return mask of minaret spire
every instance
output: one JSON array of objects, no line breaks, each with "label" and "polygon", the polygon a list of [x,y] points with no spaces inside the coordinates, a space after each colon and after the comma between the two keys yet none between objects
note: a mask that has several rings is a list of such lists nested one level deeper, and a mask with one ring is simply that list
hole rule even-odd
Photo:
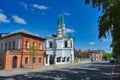
[{"label": "minaret spire", "polygon": [[62,30],[62,36],[66,36],[66,31],[64,19],[64,12],[62,10],[62,21],[60,22],[62,22],[61,26]]},{"label": "minaret spire", "polygon": [[58,37],[62,37],[62,33],[61,24],[60,16],[58,16],[58,19],[57,28],[58,26],[57,31],[57,35]]},{"label": "minaret spire", "polygon": [[58,16],[58,21],[57,25],[61,25],[60,18],[60,16]]},{"label": "minaret spire", "polygon": [[64,22],[64,12],[62,10],[62,24],[66,24]]}]

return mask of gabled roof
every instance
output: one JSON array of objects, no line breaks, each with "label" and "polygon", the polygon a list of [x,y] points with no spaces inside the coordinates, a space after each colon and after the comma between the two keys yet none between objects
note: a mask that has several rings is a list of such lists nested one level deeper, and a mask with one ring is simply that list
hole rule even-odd
[{"label": "gabled roof", "polygon": [[18,29],[20,30],[17,30],[13,32],[9,33],[11,34],[20,33],[22,33],[28,34],[35,35],[33,34],[32,33],[27,31],[23,29]]},{"label": "gabled roof", "polygon": [[79,53],[82,51],[75,49],[74,48],[74,52]]},{"label": "gabled roof", "polygon": [[97,53],[101,50],[83,50],[85,51],[80,51],[81,54],[85,54],[92,53]]},{"label": "gabled roof", "polygon": [[17,34],[25,34],[39,38],[44,39],[44,38],[39,37],[39,35],[38,34],[34,34],[23,29],[18,29],[20,30],[17,30],[6,35],[2,37],[0,37],[0,39],[11,36]]}]

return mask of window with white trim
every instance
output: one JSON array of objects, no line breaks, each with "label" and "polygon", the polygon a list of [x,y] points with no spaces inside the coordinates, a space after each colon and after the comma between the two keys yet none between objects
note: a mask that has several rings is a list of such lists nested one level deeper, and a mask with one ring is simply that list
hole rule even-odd
[{"label": "window with white trim", "polygon": [[7,50],[7,41],[5,44],[5,50]]},{"label": "window with white trim", "polygon": [[42,60],[40,56],[39,61],[39,63],[42,63]]},{"label": "window with white trim", "polygon": [[25,46],[28,50],[29,48],[29,41],[26,41],[25,44]]},{"label": "window with white trim", "polygon": [[39,49],[42,50],[42,43],[39,43]]},{"label": "window with white trim", "polygon": [[53,46],[52,41],[50,41],[49,44],[49,48],[52,48]]},{"label": "window with white trim", "polygon": [[13,41],[13,47],[11,48],[15,49],[15,41]]},{"label": "window with white trim", "polygon": [[3,44],[1,44],[1,50],[3,50]]},{"label": "window with white trim", "polygon": [[33,58],[33,63],[36,63],[36,58]]},{"label": "window with white trim", "polygon": [[10,51],[11,47],[11,42],[9,42],[8,44],[8,48]]},{"label": "window with white trim", "polygon": [[25,57],[25,64],[28,64],[28,57]]}]

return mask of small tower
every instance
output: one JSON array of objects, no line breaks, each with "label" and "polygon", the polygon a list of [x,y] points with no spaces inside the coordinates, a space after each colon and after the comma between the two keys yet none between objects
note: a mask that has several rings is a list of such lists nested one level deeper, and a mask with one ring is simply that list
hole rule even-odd
[{"label": "small tower", "polygon": [[57,31],[57,35],[58,37],[62,37],[62,31],[61,27],[60,16],[58,16],[58,19],[57,28],[58,26]]},{"label": "small tower", "polygon": [[66,35],[66,31],[64,19],[64,12],[62,12],[62,22],[61,26],[62,30],[62,36],[65,36]]}]

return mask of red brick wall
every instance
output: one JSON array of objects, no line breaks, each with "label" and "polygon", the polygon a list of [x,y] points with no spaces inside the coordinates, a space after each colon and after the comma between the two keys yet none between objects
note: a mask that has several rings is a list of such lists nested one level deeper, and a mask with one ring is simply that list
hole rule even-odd
[{"label": "red brick wall", "polygon": [[21,57],[21,53],[17,52],[15,52],[15,53],[10,51],[6,51],[5,66],[5,69],[11,69],[12,68],[13,58],[15,55],[17,58],[17,68],[21,67],[20,66]]},{"label": "red brick wall", "polygon": [[[20,51],[14,51],[16,52],[7,50],[6,52],[5,65],[5,69],[11,69],[12,67],[12,62],[13,64],[12,60],[15,55],[17,58],[17,68],[20,68],[21,64],[21,59],[22,61],[22,65],[23,67],[27,66],[31,67],[29,66],[32,66],[32,65],[31,50],[26,48],[25,45],[25,41],[28,40],[29,40],[30,44],[30,48],[31,47],[33,42],[35,41],[36,42],[36,46],[38,49],[36,56],[36,63],[33,64],[33,66],[41,66],[44,65],[44,55],[45,51],[44,44],[44,40],[39,38],[28,35],[22,34],[20,46]],[[29,60],[27,65],[26,63],[25,65],[25,57],[28,57],[28,61]],[[40,43],[44,46],[42,46],[42,50],[39,49],[39,43]],[[39,57],[41,57],[42,61],[43,62],[39,63]]]},{"label": "red brick wall", "polygon": [[[31,54],[31,50],[30,49],[34,41],[35,43],[36,41],[36,46],[38,50],[36,56],[36,63],[33,64],[35,66],[39,66],[44,65],[44,55],[45,51],[44,44],[44,40],[39,38],[34,37],[25,35],[22,36],[22,40],[21,44],[22,42],[21,50],[23,46],[23,53],[24,51],[23,60],[23,66],[32,66],[32,62]],[[28,41],[29,41],[30,47],[29,45],[29,49],[28,50],[25,46],[25,42]],[[28,57],[29,59],[29,63],[27,64],[25,64],[25,57]],[[42,45],[42,50],[39,49],[39,43],[43,44]],[[39,63],[39,57],[41,57],[42,61],[42,63]]]}]

